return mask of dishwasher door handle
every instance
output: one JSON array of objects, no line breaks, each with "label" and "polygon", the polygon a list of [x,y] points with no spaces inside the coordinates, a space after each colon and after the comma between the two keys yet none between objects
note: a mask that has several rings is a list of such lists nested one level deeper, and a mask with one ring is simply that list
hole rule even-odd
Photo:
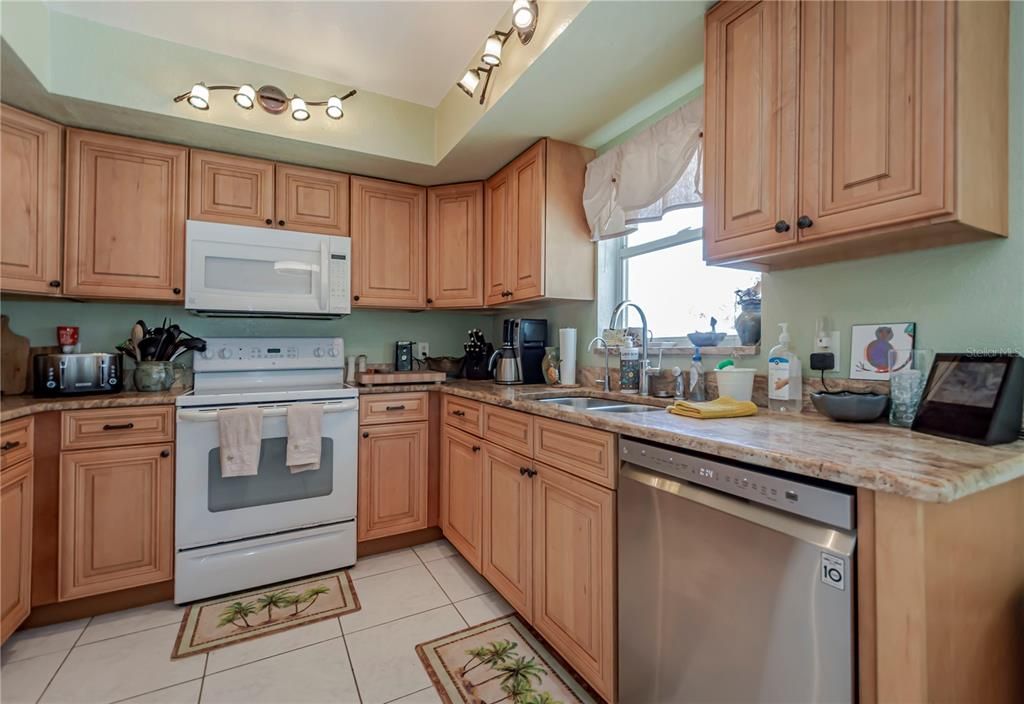
[{"label": "dishwasher door handle", "polygon": [[853,554],[856,540],[856,531],[847,531],[817,523],[757,504],[737,498],[642,468],[627,462],[620,467],[620,477],[707,507],[808,543],[814,544],[835,553],[849,556]]}]

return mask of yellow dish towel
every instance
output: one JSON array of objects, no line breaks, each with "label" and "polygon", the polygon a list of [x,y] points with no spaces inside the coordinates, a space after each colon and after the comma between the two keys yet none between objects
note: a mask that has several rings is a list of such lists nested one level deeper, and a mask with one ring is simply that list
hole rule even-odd
[{"label": "yellow dish towel", "polygon": [[756,405],[749,401],[741,401],[725,396],[712,401],[702,402],[677,401],[667,409],[670,413],[685,417],[699,419],[728,418],[756,415],[757,411]]}]

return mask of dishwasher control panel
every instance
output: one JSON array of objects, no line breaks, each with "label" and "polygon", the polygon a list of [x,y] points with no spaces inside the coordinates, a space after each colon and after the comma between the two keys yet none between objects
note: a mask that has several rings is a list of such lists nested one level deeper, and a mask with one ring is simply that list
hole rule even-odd
[{"label": "dishwasher control panel", "polygon": [[800,481],[783,478],[721,461],[708,459],[681,451],[623,438],[620,442],[620,457],[623,461],[676,478],[762,504],[776,507],[787,512],[822,522],[842,529],[852,529],[856,526],[854,495]]}]

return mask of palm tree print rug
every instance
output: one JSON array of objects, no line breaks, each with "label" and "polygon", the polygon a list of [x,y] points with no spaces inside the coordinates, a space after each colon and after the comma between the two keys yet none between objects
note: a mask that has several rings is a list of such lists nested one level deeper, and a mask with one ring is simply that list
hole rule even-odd
[{"label": "palm tree print rug", "polygon": [[416,650],[438,692],[445,704],[596,704],[596,701],[547,648],[515,614],[497,619],[418,645]]},{"label": "palm tree print rug", "polygon": [[251,591],[216,598],[190,605],[186,611],[171,655],[172,659],[185,657],[325,619],[357,611],[361,608],[349,574],[345,570],[306,578]]}]

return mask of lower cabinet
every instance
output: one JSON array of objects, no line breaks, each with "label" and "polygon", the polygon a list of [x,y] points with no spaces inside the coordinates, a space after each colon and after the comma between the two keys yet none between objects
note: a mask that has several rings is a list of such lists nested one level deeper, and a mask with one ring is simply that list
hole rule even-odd
[{"label": "lower cabinet", "polygon": [[476,570],[481,571],[482,559],[482,523],[481,518],[483,487],[483,466],[482,441],[462,431],[446,426],[443,431],[441,454],[441,496],[440,521],[443,534]]},{"label": "lower cabinet", "polygon": [[92,449],[62,453],[60,464],[58,594],[61,601],[169,580],[173,577],[174,473],[173,443]]},{"label": "lower cabinet", "polygon": [[616,600],[615,593],[615,492],[545,465],[536,464],[537,475],[534,479],[533,563],[534,577],[532,624],[607,701],[613,701],[615,694]]},{"label": "lower cabinet", "polygon": [[428,454],[429,422],[418,422],[362,427],[359,447],[359,455],[357,540],[364,541],[404,533],[428,527]]},{"label": "lower cabinet", "polygon": [[0,548],[0,642],[5,641],[29,615],[31,599],[31,570],[33,507],[33,461],[29,459],[2,470],[0,477]]},{"label": "lower cabinet", "polygon": [[533,489],[535,472],[530,459],[485,442],[483,465],[483,559],[481,573],[516,610],[529,618],[532,614],[533,574]]}]

